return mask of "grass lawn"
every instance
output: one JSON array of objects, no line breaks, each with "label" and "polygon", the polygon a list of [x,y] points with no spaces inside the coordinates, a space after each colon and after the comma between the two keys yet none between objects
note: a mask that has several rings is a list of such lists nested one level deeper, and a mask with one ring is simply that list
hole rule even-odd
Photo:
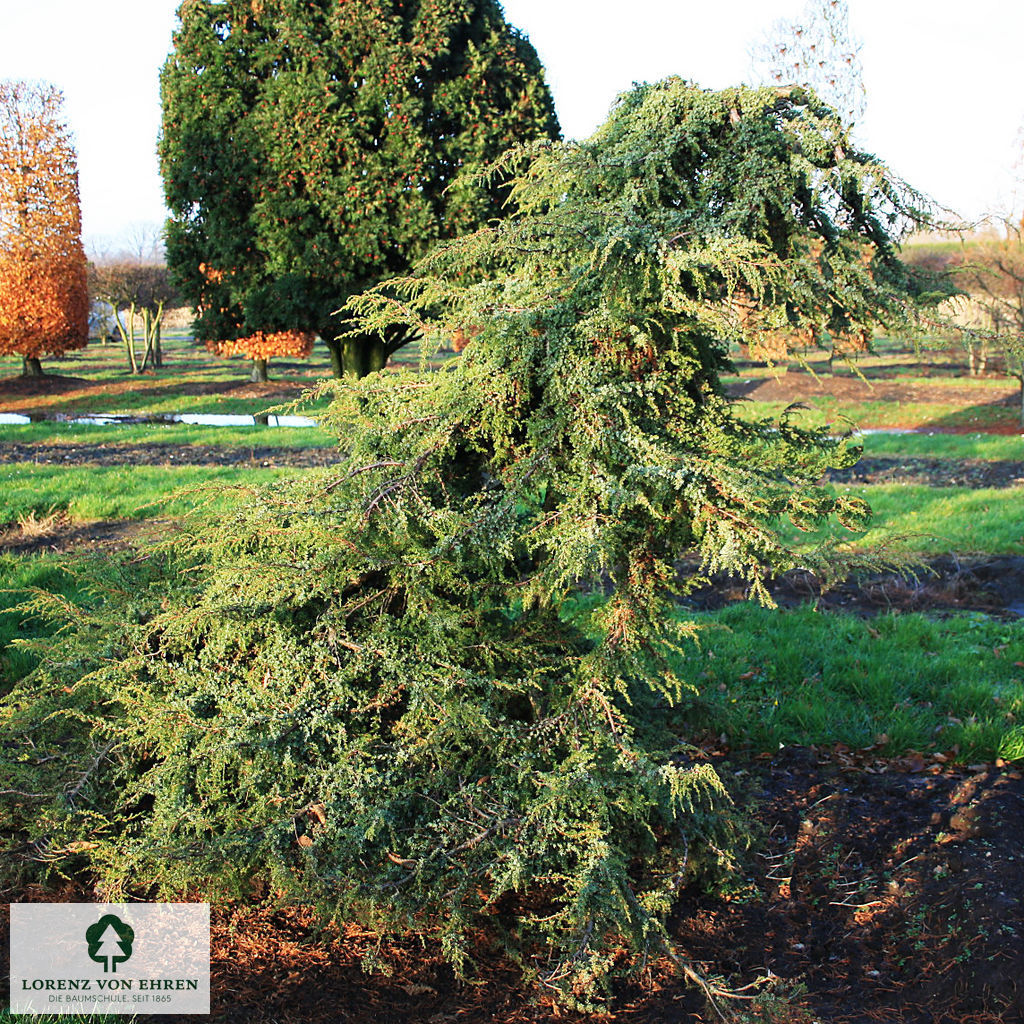
[{"label": "grass lawn", "polygon": [[[831,532],[858,550],[884,546],[888,551],[925,556],[948,554],[1001,554],[1024,555],[1024,520],[1019,512],[1024,505],[1024,488],[984,489],[893,484],[878,484],[837,488],[842,492],[865,498],[875,514],[867,533],[853,534],[836,527]],[[788,523],[782,523],[781,531],[790,543],[815,544],[825,539],[827,531],[801,533]]]},{"label": "grass lawn", "polygon": [[[829,396],[816,396],[806,401],[807,409],[801,412],[798,424],[809,427],[828,427],[836,431],[854,429],[905,429],[938,431],[943,428],[972,432],[983,432],[987,430],[1012,431],[1020,439],[1018,410],[1006,405],[978,405],[966,406],[952,402],[908,402],[879,399],[870,401],[845,402]],[[745,420],[778,419],[785,413],[790,403],[782,401],[744,401],[737,404],[737,414]]]},{"label": "grass lawn", "polygon": [[[222,359],[197,346],[186,331],[169,331],[164,336],[164,367],[133,376],[127,371],[121,347],[94,343],[59,360],[44,361],[44,371],[54,375],[77,378],[96,386],[80,386],[62,392],[59,396],[33,395],[0,401],[0,413],[47,407],[66,413],[191,413],[254,414],[279,405],[288,398],[256,398],[248,382],[252,362],[240,358]],[[319,343],[308,360],[285,358],[269,361],[270,383],[294,394],[332,375],[327,348]],[[398,352],[391,360],[392,366],[418,366],[421,360],[420,345],[413,343]],[[0,357],[0,378],[18,376],[21,371],[21,358]],[[257,389],[267,390],[267,385],[252,385]]]},{"label": "grass lawn", "polygon": [[975,459],[1024,461],[1024,435],[997,435],[980,433],[966,434],[951,434],[927,432],[918,434],[869,434],[862,437],[865,457],[901,457],[951,459]]},{"label": "grass lawn", "polygon": [[[43,369],[45,373],[94,381],[117,380],[132,380],[142,383],[154,380],[188,379],[195,382],[246,381],[251,371],[251,361],[239,357],[228,359],[217,357],[195,342],[188,330],[164,330],[162,340],[164,366],[133,377],[129,372],[124,351],[120,344],[102,344],[93,339],[84,349],[69,353],[61,359],[43,359]],[[270,361],[268,369],[272,379],[317,378],[331,376],[330,360],[326,347],[317,344],[310,358],[303,360],[284,358]],[[3,355],[0,359],[0,378],[20,374],[22,369],[21,357]]]},{"label": "grass lawn", "polygon": [[0,512],[0,523],[12,524],[31,516],[41,518],[56,511],[65,512],[73,520],[84,522],[117,519],[135,520],[180,515],[203,502],[220,509],[236,500],[236,494],[228,488],[258,485],[271,482],[295,471],[281,468],[162,466],[67,467],[46,465],[10,464],[0,466],[0,492],[3,496]]},{"label": "grass lawn", "polygon": [[678,728],[685,733],[703,729],[715,735],[726,733],[730,744],[770,752],[782,745],[845,744],[853,748],[878,746],[882,754],[941,752],[963,762],[1024,758],[1024,633],[1017,624],[998,621],[977,613],[935,621],[915,613],[864,620],[854,616],[818,613],[809,608],[781,612],[743,603],[712,614],[686,615],[703,627],[698,646],[675,666],[682,677],[696,685],[700,694],[678,709]]},{"label": "grass lawn", "polygon": [[50,635],[52,629],[49,623],[16,610],[20,604],[31,597],[32,591],[41,590],[74,601],[84,596],[82,582],[66,566],[62,560],[50,555],[19,556],[0,553],[0,694],[7,692],[15,681],[25,676],[35,665],[37,660],[34,655],[14,641],[28,641]]}]

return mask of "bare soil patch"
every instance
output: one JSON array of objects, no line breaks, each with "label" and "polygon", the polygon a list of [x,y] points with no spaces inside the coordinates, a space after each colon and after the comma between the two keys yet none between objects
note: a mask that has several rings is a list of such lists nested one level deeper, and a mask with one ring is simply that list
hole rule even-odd
[{"label": "bare soil patch", "polygon": [[874,401],[910,403],[961,404],[966,406],[1015,403],[1018,393],[1016,382],[981,385],[966,383],[954,385],[886,380],[865,380],[852,376],[813,376],[805,372],[791,370],[776,377],[755,379],[732,385],[729,390],[732,395],[756,401],[790,403],[830,397],[844,403],[858,403]]},{"label": "bare soil patch", "polygon": [[[819,580],[809,572],[794,570],[769,582],[768,589],[779,607],[789,608],[813,602],[820,611],[845,612],[866,616],[896,612],[946,613],[974,611],[1010,617],[1024,616],[1024,556],[960,557],[949,555],[926,561],[912,572],[900,573],[887,572],[870,574],[843,582],[823,593]],[[713,578],[710,585],[697,589],[686,597],[683,605],[702,611],[711,611],[748,598],[748,587],[733,578],[722,575]],[[683,572],[689,574],[696,570],[695,564],[683,563]]]},{"label": "bare soil patch", "polygon": [[[757,1018],[799,1024],[1017,1024],[1024,1020],[1024,877],[1021,844],[1024,834],[1024,781],[1020,772],[996,764],[956,768],[915,755],[890,761],[840,747],[832,750],[794,749],[759,759],[715,756],[720,771],[736,780],[738,800],[751,814],[759,837],[736,883],[718,896],[687,888],[681,895],[670,927],[682,951],[709,972],[724,972],[735,986],[771,972],[790,1004],[785,1016]],[[483,934],[479,937],[480,970],[470,983],[459,983],[441,959],[437,943],[399,942],[390,952],[393,975],[363,974],[360,962],[375,938],[357,926],[323,926],[309,909],[257,899],[215,908],[213,916],[213,1021],[229,1024],[405,1024],[523,1024],[557,1019],[575,1024],[696,1024],[713,1019],[665,961],[654,962],[644,975],[620,986],[605,1013],[590,1015],[557,1010],[522,988],[518,975]],[[4,894],[11,901],[92,900],[94,893],[71,888],[61,892],[32,889]],[[190,1018],[163,1017],[170,1024]]]},{"label": "bare soil patch", "polygon": [[46,553],[55,554],[78,554],[99,550],[111,553],[133,549],[151,539],[161,530],[161,523],[152,521],[100,521],[88,523],[72,523],[64,515],[51,518],[42,530],[34,522],[0,527],[0,553],[22,555]]},{"label": "bare soil patch", "polygon": [[52,374],[45,374],[41,376],[19,376],[0,378],[0,399],[6,406],[12,399],[17,400],[28,398],[63,396],[94,385],[94,382],[82,378]]},{"label": "bare soil patch", "polygon": [[[214,445],[185,445],[170,443],[124,444],[113,440],[109,443],[0,443],[0,464],[120,465],[269,466],[304,468],[336,464],[341,457],[337,449],[330,447],[300,449],[260,445],[221,447]],[[967,459],[897,458],[864,458],[850,470],[832,471],[828,478],[835,482],[864,484],[887,483],[922,484],[935,487],[957,486],[975,488],[1001,488],[1024,485],[1024,461]]]},{"label": "bare soil patch", "polygon": [[1005,460],[915,458],[891,458],[877,457],[862,459],[850,470],[837,470],[829,472],[829,479],[838,483],[873,484],[917,484],[934,487],[1004,488],[1024,485],[1024,461]]},{"label": "bare soil patch", "polygon": [[41,443],[0,443],[0,464],[93,465],[101,466],[130,465],[168,466],[250,466],[306,468],[336,464],[341,457],[335,448],[288,448],[254,445],[250,447],[219,447],[211,445],[185,445],[169,443],[123,444],[113,442],[109,444]]}]

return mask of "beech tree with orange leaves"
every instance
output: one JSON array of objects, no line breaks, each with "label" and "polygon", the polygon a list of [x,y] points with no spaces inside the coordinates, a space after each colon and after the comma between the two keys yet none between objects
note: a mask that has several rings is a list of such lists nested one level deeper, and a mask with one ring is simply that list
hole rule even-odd
[{"label": "beech tree with orange leaves", "polygon": [[286,330],[268,332],[258,331],[246,337],[222,342],[208,341],[206,347],[220,357],[228,357],[240,355],[252,360],[253,366],[251,377],[252,382],[264,382],[268,381],[267,366],[268,360],[275,356],[289,356],[295,358],[308,358],[312,352],[316,335],[307,331]]},{"label": "beech tree with orange leaves", "polygon": [[42,375],[41,357],[58,357],[87,344],[89,303],[86,260],[82,242],[76,152],[63,113],[63,94],[50,84],[0,80],[0,355],[21,355],[25,375]]}]

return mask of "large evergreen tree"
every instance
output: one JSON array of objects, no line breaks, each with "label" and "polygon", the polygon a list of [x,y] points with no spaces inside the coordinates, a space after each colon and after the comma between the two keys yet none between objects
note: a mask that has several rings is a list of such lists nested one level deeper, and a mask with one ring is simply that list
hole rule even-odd
[{"label": "large evergreen tree", "polygon": [[[848,441],[792,422],[750,422],[735,415],[720,383],[731,340],[784,323],[813,325],[839,315],[894,324],[912,315],[914,280],[895,255],[900,233],[921,218],[914,196],[870,156],[836,146],[840,120],[808,94],[770,89],[709,92],[672,80],[627,94],[603,128],[584,144],[542,148],[512,189],[513,217],[436,250],[411,276],[353,302],[362,331],[383,331],[419,316],[429,335],[469,334],[463,354],[435,373],[402,372],[340,386],[326,422],[347,439],[345,462],[262,492],[166,555],[131,566],[150,580],[118,581],[97,614],[11,702],[6,720],[13,828],[30,850],[87,852],[109,887],[158,882],[166,893],[256,879],[382,931],[433,933],[456,966],[467,967],[483,934],[503,944],[541,985],[579,999],[627,961],[616,952],[624,942],[639,963],[664,950],[716,998],[672,942],[665,920],[681,883],[729,858],[731,808],[716,772],[686,741],[687,708],[700,683],[689,671],[675,595],[711,570],[734,572],[764,598],[764,575],[797,565],[828,567],[826,555],[787,548],[777,525],[862,524],[866,507],[820,483],[825,469],[856,460]],[[701,570],[680,580],[677,558],[695,553]],[[733,299],[741,291],[759,316],[738,317]],[[681,736],[666,728],[672,703]]]},{"label": "large evergreen tree", "polygon": [[410,326],[397,326],[384,337],[365,335],[336,340],[343,326],[333,314],[352,295],[407,268],[436,241],[463,233],[500,214],[505,192],[500,182],[472,183],[472,174],[517,142],[557,135],[557,124],[536,52],[506,21],[497,0],[229,0],[185,0],[179,11],[181,25],[162,77],[164,124],[160,152],[169,208],[167,258],[199,313],[197,331],[205,341],[228,342],[260,332],[317,332],[329,346],[336,373],[359,376],[383,366],[392,353],[413,336]]}]

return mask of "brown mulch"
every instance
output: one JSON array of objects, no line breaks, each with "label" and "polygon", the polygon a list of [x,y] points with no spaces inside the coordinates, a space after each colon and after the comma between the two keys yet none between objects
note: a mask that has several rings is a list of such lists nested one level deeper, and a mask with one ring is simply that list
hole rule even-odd
[{"label": "brown mulch", "polygon": [[937,404],[957,404],[968,406],[1016,402],[1019,392],[1016,382],[1002,378],[998,384],[983,385],[967,383],[954,385],[872,379],[865,380],[855,376],[813,375],[793,369],[777,376],[747,380],[732,385],[729,389],[731,395],[757,401],[791,403],[829,397],[844,403],[885,402]]},{"label": "brown mulch", "polygon": [[[758,839],[739,875],[719,894],[684,889],[670,925],[681,951],[708,972],[724,974],[735,987],[770,973],[777,979],[775,994],[789,1003],[785,1015],[755,1019],[801,1024],[1020,1024],[1024,1019],[1024,784],[1021,772],[1001,764],[950,768],[941,755],[880,759],[873,750],[790,748],[752,760],[733,755],[715,755],[716,763],[754,819]],[[696,1024],[714,1019],[664,962],[619,988],[604,1014],[561,1012],[523,987],[515,969],[481,935],[479,972],[467,983],[459,983],[441,959],[437,943],[399,942],[388,954],[392,976],[362,973],[360,962],[375,938],[357,926],[323,926],[308,908],[255,900],[213,909],[213,1020],[236,1024],[404,1024],[517,1024],[555,1020],[617,1024]],[[22,890],[5,898],[36,901],[89,900],[88,892]]]}]

